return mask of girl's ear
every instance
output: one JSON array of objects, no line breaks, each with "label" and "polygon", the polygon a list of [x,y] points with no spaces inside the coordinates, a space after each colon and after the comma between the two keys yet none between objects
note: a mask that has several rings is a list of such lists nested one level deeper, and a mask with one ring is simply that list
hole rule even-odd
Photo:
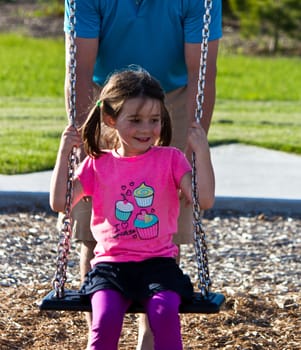
[{"label": "girl's ear", "polygon": [[108,127],[115,128],[116,121],[109,115],[107,114],[103,114],[103,116],[102,116],[104,124],[108,126]]}]

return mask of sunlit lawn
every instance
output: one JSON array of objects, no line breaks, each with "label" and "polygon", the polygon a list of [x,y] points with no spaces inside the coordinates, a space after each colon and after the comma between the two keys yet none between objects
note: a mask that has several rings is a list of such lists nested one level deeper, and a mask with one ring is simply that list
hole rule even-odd
[{"label": "sunlit lawn", "polygon": [[[64,77],[64,44],[62,39],[36,39],[10,34],[0,34],[0,119],[1,123],[0,134],[0,173],[5,174],[21,173],[51,169],[54,164],[61,132],[67,121],[64,109],[63,91]],[[239,142],[301,154],[301,57],[256,57],[237,55],[226,55],[221,52],[218,62],[217,97],[215,111],[209,135],[209,140],[211,145]]]}]

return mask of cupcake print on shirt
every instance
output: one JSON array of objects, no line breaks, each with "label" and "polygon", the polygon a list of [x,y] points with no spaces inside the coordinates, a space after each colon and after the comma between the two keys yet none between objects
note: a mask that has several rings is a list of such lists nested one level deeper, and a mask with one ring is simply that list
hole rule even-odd
[{"label": "cupcake print on shirt", "polygon": [[[121,188],[124,192],[120,195],[124,198],[115,202],[115,217],[120,223],[115,223],[115,233],[114,238],[129,236],[138,239],[146,240],[156,238],[159,233],[159,219],[154,213],[155,210],[152,207],[154,196],[154,192],[153,188],[145,183],[140,184],[138,187],[132,182],[127,186],[123,185]],[[136,216],[132,216],[133,212]]]},{"label": "cupcake print on shirt", "polygon": [[154,195],[154,191],[152,187],[148,186],[144,183],[142,183],[134,192],[134,197],[138,206],[141,207],[148,207],[152,205]]},{"label": "cupcake print on shirt", "polygon": [[136,228],[140,238],[144,240],[151,239],[152,239],[158,236],[159,231],[158,230],[158,218],[156,215],[152,214],[148,214],[146,210],[141,210],[141,211],[136,217],[135,222],[134,220],[134,225]]},{"label": "cupcake print on shirt", "polygon": [[116,202],[116,206],[115,211],[116,218],[122,221],[127,221],[130,217],[134,209],[134,206],[129,202],[125,199],[126,200],[121,200]]}]

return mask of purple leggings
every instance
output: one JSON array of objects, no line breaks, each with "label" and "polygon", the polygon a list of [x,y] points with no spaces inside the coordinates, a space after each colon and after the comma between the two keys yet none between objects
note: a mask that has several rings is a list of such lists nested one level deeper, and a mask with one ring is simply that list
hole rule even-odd
[{"label": "purple leggings", "polygon": [[[93,320],[92,318],[91,343],[90,350],[114,350],[118,349],[118,343],[122,328],[123,320],[125,314],[131,302],[120,293],[114,290],[101,290],[94,293],[91,298]],[[176,292],[170,291],[162,291],[145,300],[144,305],[149,321],[150,327],[153,333],[154,338],[155,350],[182,350],[182,344],[180,326],[180,319],[178,313],[180,302],[180,297]]]}]

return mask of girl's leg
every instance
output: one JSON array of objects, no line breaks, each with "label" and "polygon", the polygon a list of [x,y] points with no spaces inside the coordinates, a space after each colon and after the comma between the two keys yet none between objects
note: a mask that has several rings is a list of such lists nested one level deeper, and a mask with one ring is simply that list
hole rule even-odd
[{"label": "girl's leg", "polygon": [[91,337],[90,350],[118,350],[118,343],[122,327],[124,315],[131,302],[125,298],[122,294],[114,290],[101,290],[94,293],[91,298],[92,310],[92,316]]},{"label": "girl's leg", "polygon": [[145,306],[149,321],[150,327],[153,333],[154,339],[154,350],[182,350],[182,344],[179,313],[179,306],[181,301],[180,297],[176,292],[170,291],[163,291],[146,300]]}]

